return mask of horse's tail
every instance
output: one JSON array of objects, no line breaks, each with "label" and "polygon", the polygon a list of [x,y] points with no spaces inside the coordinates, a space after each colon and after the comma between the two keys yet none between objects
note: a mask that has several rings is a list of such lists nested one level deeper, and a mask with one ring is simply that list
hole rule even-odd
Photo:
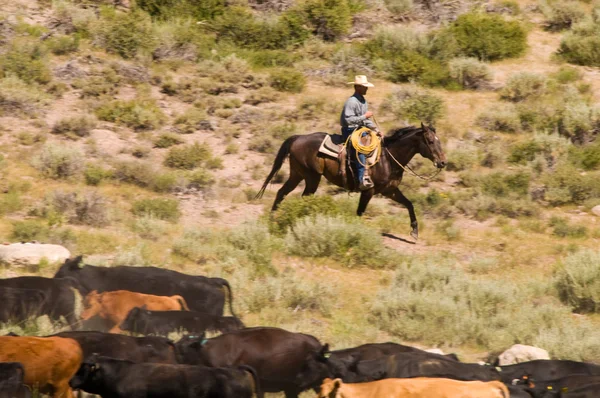
[{"label": "horse's tail", "polygon": [[291,144],[300,136],[296,135],[285,140],[281,146],[277,154],[272,168],[263,185],[256,195],[254,199],[261,199],[268,185],[272,179],[277,173],[279,171],[290,152]]}]

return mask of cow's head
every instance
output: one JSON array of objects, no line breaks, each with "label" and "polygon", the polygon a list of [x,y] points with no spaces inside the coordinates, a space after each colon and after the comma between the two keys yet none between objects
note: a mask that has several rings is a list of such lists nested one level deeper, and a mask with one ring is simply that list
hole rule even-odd
[{"label": "cow's head", "polygon": [[339,390],[343,384],[342,380],[338,378],[334,379],[327,378],[323,380],[318,397],[321,398],[342,398],[341,394]]},{"label": "cow's head", "polygon": [[82,320],[87,320],[98,314],[100,312],[102,304],[101,303],[101,295],[95,290],[87,295],[84,300],[84,310],[81,315]]},{"label": "cow's head", "polygon": [[130,331],[136,331],[136,325],[149,311],[146,310],[146,306],[145,304],[141,307],[135,307],[131,309],[123,322],[119,326],[121,330]]},{"label": "cow's head", "polygon": [[57,278],[63,278],[71,275],[75,272],[81,269],[80,264],[83,260],[83,256],[80,255],[73,258],[66,259],[63,264],[57,272],[54,277]]},{"label": "cow's head", "polygon": [[217,328],[221,333],[225,333],[238,330],[245,328],[245,326],[239,318],[235,317],[220,317],[217,321]]},{"label": "cow's head", "polygon": [[178,363],[192,365],[210,365],[206,362],[205,364],[203,351],[204,345],[208,342],[204,332],[199,336],[184,335],[180,340],[175,343],[176,354]]},{"label": "cow's head", "polygon": [[103,369],[98,360],[98,354],[95,353],[83,361],[79,369],[69,382],[70,387],[74,389],[81,389],[87,392],[94,393],[99,393],[100,388],[103,377]]}]

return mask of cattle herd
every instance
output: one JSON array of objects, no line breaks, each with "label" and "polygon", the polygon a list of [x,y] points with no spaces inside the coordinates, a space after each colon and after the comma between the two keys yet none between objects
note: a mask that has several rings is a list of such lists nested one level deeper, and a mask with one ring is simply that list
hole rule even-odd
[{"label": "cattle herd", "polygon": [[[33,316],[47,315],[50,319],[67,323],[72,330],[45,337],[8,335],[0,337],[0,398],[31,397],[37,392],[57,398],[71,398],[75,389],[107,398],[176,398],[183,397],[230,398],[263,397],[265,392],[284,392],[287,398],[296,397],[305,390],[315,390],[320,398],[384,397],[389,398],[548,398],[552,397],[585,398],[600,398],[600,365],[564,360],[535,360],[504,366],[460,362],[454,354],[442,355],[395,343],[366,344],[352,348],[333,350],[313,336],[271,327],[246,328],[233,311],[233,295],[229,283],[225,279],[190,275],[154,267],[100,267],[81,264],[81,257],[66,260],[53,278],[26,276],[0,280],[0,322],[20,322]],[[84,309],[80,317],[76,316],[77,291],[84,299]],[[166,337],[173,331],[186,332],[176,343]],[[220,332],[218,336],[206,339],[205,332]],[[226,300],[232,316],[223,316]]]}]

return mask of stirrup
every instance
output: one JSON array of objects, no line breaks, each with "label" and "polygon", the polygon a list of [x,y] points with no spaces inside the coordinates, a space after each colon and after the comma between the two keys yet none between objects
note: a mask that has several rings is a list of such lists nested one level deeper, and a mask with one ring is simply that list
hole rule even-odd
[{"label": "stirrup", "polygon": [[370,178],[369,176],[364,176],[362,181],[359,186],[359,189],[362,191],[370,189],[374,186],[374,184]]}]

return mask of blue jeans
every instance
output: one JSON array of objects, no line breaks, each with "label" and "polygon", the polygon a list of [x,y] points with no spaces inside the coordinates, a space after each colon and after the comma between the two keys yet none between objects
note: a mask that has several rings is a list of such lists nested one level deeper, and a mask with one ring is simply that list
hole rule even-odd
[{"label": "blue jeans", "polygon": [[[358,157],[359,161],[356,161],[356,152],[353,146],[349,145],[347,149],[351,160],[351,164],[355,170],[357,175],[357,179],[359,184],[363,181],[365,170],[364,164],[366,164],[366,155],[362,154],[363,153],[358,153]],[[341,133],[345,141],[351,135],[354,129],[345,127],[341,127]]]}]

